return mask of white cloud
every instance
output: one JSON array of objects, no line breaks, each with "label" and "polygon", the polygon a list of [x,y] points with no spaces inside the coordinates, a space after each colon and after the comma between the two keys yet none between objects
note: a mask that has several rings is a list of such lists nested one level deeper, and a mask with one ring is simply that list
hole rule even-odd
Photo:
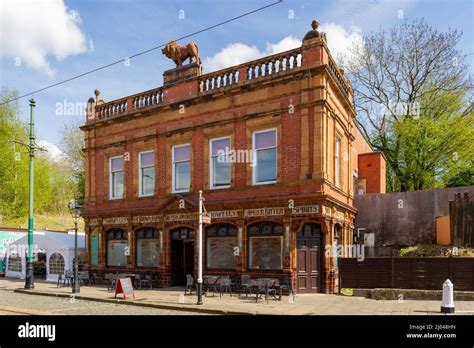
[{"label": "white cloud", "polygon": [[[247,62],[255,59],[293,49],[301,46],[301,39],[291,36],[287,36],[278,42],[274,43],[267,42],[266,49],[261,50],[255,46],[249,46],[243,43],[233,43],[228,45],[212,57],[208,57],[204,59],[204,67],[207,73]],[[348,30],[334,23],[329,23],[321,26],[319,31],[326,32],[327,36],[329,50],[334,59],[339,63],[340,59],[343,55],[349,55],[349,48],[355,42],[362,41],[361,29],[357,27],[352,27]]]},{"label": "white cloud", "polygon": [[347,30],[340,26],[334,23],[330,23],[321,25],[320,30],[327,33],[327,40],[329,49],[333,58],[339,63],[342,56],[350,56],[349,48],[351,47],[353,43],[362,42],[363,38],[362,39],[361,29],[354,26]]},{"label": "white cloud", "polygon": [[260,50],[255,46],[251,46],[241,43],[233,43],[228,45],[215,55],[204,59],[204,67],[207,72],[215,71],[257,59],[264,56],[274,54],[295,48],[301,46],[301,40],[292,36],[289,36],[276,43],[271,43],[267,42],[267,46],[265,50]]},{"label": "white cloud", "polygon": [[82,21],[77,11],[68,9],[62,0],[33,1],[29,0],[2,0],[0,7],[1,28],[0,33],[0,55],[15,59],[20,58],[21,62],[32,68],[46,72],[49,76],[53,76],[55,72],[49,63],[47,57],[51,55],[55,56],[57,60],[61,60],[71,55],[82,53],[93,47],[86,39],[79,26]]},{"label": "white cloud", "polygon": [[58,162],[64,159],[65,155],[58,147],[58,146],[54,144],[44,140],[40,140],[38,143],[39,146],[47,150],[47,155],[51,157],[53,161]]}]

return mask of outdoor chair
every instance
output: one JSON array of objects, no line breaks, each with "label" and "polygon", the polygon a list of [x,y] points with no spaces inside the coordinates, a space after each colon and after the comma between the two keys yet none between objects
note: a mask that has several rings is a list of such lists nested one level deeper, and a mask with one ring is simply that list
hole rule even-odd
[{"label": "outdoor chair", "polygon": [[274,298],[276,299],[276,295],[277,289],[276,290],[275,285],[278,281],[260,280],[260,281],[256,281],[256,283],[254,283],[254,287],[256,292],[256,302],[257,304],[259,298],[263,295],[265,295],[265,299],[268,305],[270,295]]},{"label": "outdoor chair", "polygon": [[187,274],[186,277],[186,281],[185,294],[186,296],[189,289],[189,291],[190,296],[195,289],[195,282],[193,277],[191,274]]},{"label": "outdoor chair", "polygon": [[64,275],[60,274],[58,276],[57,284],[57,288],[61,288],[62,287],[62,283],[64,280],[63,276]]},{"label": "outdoor chair", "polygon": [[151,288],[152,290],[152,282],[151,275],[145,274],[147,275],[143,275],[145,276],[140,275],[139,282],[139,287],[140,291],[142,289],[142,285],[148,286],[150,290]]},{"label": "outdoor chair", "polygon": [[104,277],[104,281],[105,279],[108,283],[108,291],[114,291],[116,287],[118,275],[111,273],[106,273]]},{"label": "outdoor chair", "polygon": [[234,274],[233,273],[230,277],[230,281],[231,291],[233,292],[237,292],[238,288],[238,279],[236,275]]},{"label": "outdoor chair", "polygon": [[89,271],[82,271],[78,272],[78,279],[80,284],[82,282],[83,285],[90,285],[91,283],[89,275]]},{"label": "outdoor chair", "polygon": [[67,286],[65,285],[71,286],[73,285],[74,277],[74,275],[72,271],[71,270],[70,270],[65,271],[64,279],[62,276],[63,282],[62,286]]},{"label": "outdoor chair", "polygon": [[239,297],[240,297],[242,293],[246,293],[246,297],[248,297],[248,294],[251,293],[251,285],[252,287],[251,280],[251,276],[249,275],[241,275],[241,284],[239,290]]},{"label": "outdoor chair", "polygon": [[231,298],[232,297],[231,280],[229,276],[224,276],[219,278],[219,293],[221,298],[224,292],[227,292],[225,293],[230,293]]},{"label": "outdoor chair", "polygon": [[97,272],[95,271],[93,271],[91,276],[90,281],[92,285],[95,285],[101,282],[102,279],[101,278]]}]

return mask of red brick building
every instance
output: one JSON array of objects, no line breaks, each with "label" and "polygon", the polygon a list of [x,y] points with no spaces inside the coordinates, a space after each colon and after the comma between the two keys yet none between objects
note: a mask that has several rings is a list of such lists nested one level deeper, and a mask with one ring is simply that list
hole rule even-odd
[{"label": "red brick building", "polygon": [[[325,34],[313,29],[306,35],[301,47],[215,72],[201,75],[201,66],[195,63],[165,71],[163,87],[109,102],[90,98],[91,107],[84,126],[86,162],[86,195],[84,215],[86,225],[88,261],[91,268],[119,271],[157,273],[160,286],[183,285],[186,274],[195,274],[197,269],[198,191],[203,190],[206,208],[213,221],[203,230],[204,274],[249,274],[253,276],[290,277],[298,292],[333,292],[338,287],[337,256],[330,252],[333,245],[351,245],[355,211],[353,203],[357,163],[356,131],[351,86],[329,53]],[[350,251],[343,249],[341,256],[350,256]]]}]

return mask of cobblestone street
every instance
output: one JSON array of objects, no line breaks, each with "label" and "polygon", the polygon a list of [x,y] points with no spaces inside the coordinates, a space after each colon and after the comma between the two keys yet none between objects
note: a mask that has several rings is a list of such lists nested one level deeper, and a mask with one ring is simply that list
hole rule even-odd
[{"label": "cobblestone street", "polygon": [[192,312],[178,311],[163,309],[107,303],[103,303],[85,300],[61,298],[46,296],[35,295],[35,296],[13,292],[13,291],[2,290],[0,293],[0,315],[97,315],[201,315],[200,313]]}]

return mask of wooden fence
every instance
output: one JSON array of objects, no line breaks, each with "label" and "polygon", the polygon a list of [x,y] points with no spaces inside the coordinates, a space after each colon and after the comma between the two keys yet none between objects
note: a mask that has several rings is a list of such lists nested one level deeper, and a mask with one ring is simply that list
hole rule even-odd
[{"label": "wooden fence", "polygon": [[354,258],[340,258],[339,272],[341,288],[363,288],[367,289],[378,288],[397,288],[414,289],[441,290],[443,282],[448,278],[453,282],[455,290],[464,291],[474,291],[474,257],[402,257],[370,257],[360,261]]}]

